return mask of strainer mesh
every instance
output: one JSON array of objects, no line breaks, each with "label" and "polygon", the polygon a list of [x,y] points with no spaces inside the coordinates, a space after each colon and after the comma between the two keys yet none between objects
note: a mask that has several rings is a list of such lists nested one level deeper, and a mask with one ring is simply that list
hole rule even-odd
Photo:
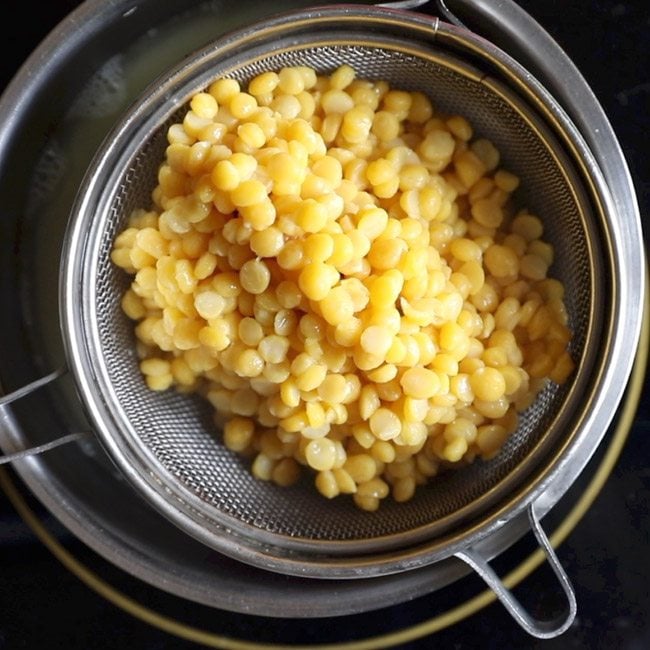
[{"label": "strainer mesh", "polygon": [[[281,488],[252,478],[247,462],[224,448],[212,423],[210,407],[199,398],[168,392],[162,394],[148,390],[141,377],[134,349],[133,323],[122,314],[119,298],[130,280],[109,261],[113,240],[134,208],[149,207],[150,193],[155,184],[157,168],[166,145],[166,125],[162,125],[142,147],[125,171],[103,226],[96,281],[98,340],[102,342],[100,354],[117,401],[113,410],[123,426],[122,434],[147,450],[152,461],[151,468],[165,481],[177,482],[181,490],[197,496],[202,504],[201,516],[227,524],[230,516],[240,524],[296,539],[331,540],[359,540],[386,536],[428,525],[471,505],[499,484],[548,433],[549,426],[561,411],[568,387],[548,387],[521,420],[520,427],[495,459],[435,478],[408,503],[396,504],[387,499],[379,513],[362,513],[346,498],[327,501],[311,487]],[[516,109],[490,89],[440,62],[390,49],[361,46],[334,45],[283,51],[228,72],[243,81],[262,71],[295,64],[310,65],[326,74],[345,61],[356,68],[360,77],[387,80],[394,87],[425,90],[439,110],[462,114],[472,122],[476,135],[489,138],[501,152],[502,166],[521,177],[520,202],[545,221],[545,237],[555,247],[556,261],[550,272],[566,286],[566,304],[574,336],[572,351],[575,359],[581,358],[585,343],[590,302],[590,257],[586,241],[583,210],[572,190],[572,181],[562,171],[545,138],[525,121]]]}]

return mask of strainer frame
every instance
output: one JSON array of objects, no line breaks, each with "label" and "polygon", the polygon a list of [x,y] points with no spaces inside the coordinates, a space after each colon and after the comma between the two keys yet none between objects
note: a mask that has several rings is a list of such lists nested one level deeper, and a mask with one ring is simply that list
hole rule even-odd
[{"label": "strainer frame", "polygon": [[[388,557],[355,558],[352,563],[347,559],[340,564],[340,573],[332,570],[332,557],[325,557],[320,567],[331,577],[353,577],[357,575],[379,575],[413,568],[448,557],[466,546],[475,544],[521,512],[556,478],[569,461],[583,467],[598,441],[590,431],[595,416],[585,413],[579,426],[581,433],[556,452],[552,461],[546,464],[546,469],[504,506],[494,511],[478,524],[474,523],[464,530],[438,541],[434,550],[429,544],[426,551],[414,547],[397,562],[392,554]],[[75,354],[81,349],[86,355],[89,351],[74,338],[84,326],[85,312],[79,311],[77,288],[82,282],[84,273],[91,272],[94,267],[80,268],[74,255],[64,259],[61,294],[63,329],[72,369],[80,392],[103,442],[126,476],[144,491],[153,504],[165,511],[169,504],[167,497],[142,481],[149,467],[137,468],[137,460],[129,455],[131,450],[121,448],[106,427],[110,414],[104,401],[94,399],[96,377],[92,359],[79,357]],[[241,559],[275,570],[301,573],[302,561],[284,557],[275,566],[264,545],[243,554],[240,548],[232,548],[231,544],[239,546],[236,536],[231,536],[219,550],[234,554]],[[411,16],[407,24],[428,38],[446,39],[457,47],[467,47],[466,36],[461,30],[424,18]],[[305,21],[312,27],[316,18],[320,20],[333,16],[339,24],[343,15],[347,21],[359,19],[358,9],[334,9],[310,10],[304,13]],[[255,39],[259,45],[260,32],[257,25],[253,30],[246,30],[220,42],[221,52],[240,47],[248,40]],[[73,223],[66,245],[67,250],[77,251],[84,247],[85,221],[77,219]],[[91,202],[89,193],[98,177],[93,172],[75,212],[85,213]],[[386,18],[392,26],[405,26],[405,19],[401,12],[386,11]],[[189,532],[210,545],[200,524],[186,522]],[[286,16],[265,23],[265,32],[285,26]],[[611,208],[611,201],[603,183],[597,193],[603,205]],[[524,90],[531,91],[531,85],[538,95],[549,100],[542,88],[528,78]],[[137,114],[136,110],[113,136],[118,138],[122,130],[127,130]],[[576,131],[576,149],[584,148],[581,154],[593,162]],[[580,454],[580,441],[588,438],[595,443],[587,450],[584,443]],[[512,64],[500,55],[494,58],[506,68]],[[589,394],[595,411],[601,395]],[[360,13],[365,21],[370,17],[365,6]],[[566,117],[558,110],[554,118],[564,121]],[[372,20],[380,21],[379,14],[372,10]],[[594,162],[592,172],[602,182]],[[157,478],[149,473],[147,479],[156,484]],[[510,74],[523,72],[516,67],[509,69]],[[105,153],[109,154],[114,144],[110,142]],[[292,17],[291,30],[297,27]],[[598,372],[598,382],[604,373]]]}]

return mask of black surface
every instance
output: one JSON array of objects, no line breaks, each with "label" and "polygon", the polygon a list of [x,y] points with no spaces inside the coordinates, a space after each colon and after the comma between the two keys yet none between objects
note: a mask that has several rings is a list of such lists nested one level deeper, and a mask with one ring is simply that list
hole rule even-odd
[{"label": "black surface", "polygon": [[[643,650],[650,647],[650,469],[648,445],[650,418],[647,380],[637,416],[618,464],[590,510],[557,552],[575,587],[580,611],[574,625],[562,638],[538,642],[522,632],[498,603],[491,605],[469,619],[426,638],[401,647],[410,650],[432,648],[550,648]],[[23,522],[4,495],[0,494],[0,649],[77,648],[96,650],[123,648],[160,649],[200,647],[135,619],[98,595],[58,562]],[[650,64],[649,52],[650,10],[646,0],[611,2],[601,0],[523,0],[519,3],[557,39],[586,77],[613,124],[631,168],[644,218],[650,208]],[[476,579],[463,580],[451,590],[370,615],[311,622],[275,621],[210,611],[167,596],[143,585],[104,562],[63,530],[26,494],[29,503],[68,550],[110,583],[151,608],[198,627],[205,627],[239,638],[285,644],[355,639],[399,629],[429,619],[432,603],[448,597],[452,604],[483,589]],[[39,4],[11,0],[3,3],[5,22],[0,88],[4,87],[19,65],[54,25],[79,3],[70,0]],[[515,592],[525,601],[540,598],[544,606],[553,608],[553,584],[542,567]],[[550,518],[558,520],[580,493],[600,459],[603,449]],[[507,557],[510,564],[530,552],[532,545],[526,539]],[[30,3],[34,8],[28,20],[15,20]]]}]

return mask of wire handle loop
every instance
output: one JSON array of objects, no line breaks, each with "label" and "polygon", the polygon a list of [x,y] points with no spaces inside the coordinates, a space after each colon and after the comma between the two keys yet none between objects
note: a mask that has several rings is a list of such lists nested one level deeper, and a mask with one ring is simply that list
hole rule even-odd
[{"label": "wire handle loop", "polygon": [[474,549],[463,550],[454,555],[470,566],[486,583],[494,592],[510,614],[521,627],[532,636],[543,639],[557,637],[566,631],[574,621],[577,611],[577,605],[574,590],[569,579],[539,522],[532,503],[528,508],[528,516],[531,528],[561,586],[567,600],[567,607],[565,611],[555,618],[548,620],[542,620],[532,617],[504,584],[490,566],[484,557]]},{"label": "wire handle loop", "polygon": [[67,434],[53,441],[0,457],[0,465],[7,464],[28,457],[40,454],[55,448],[81,439],[90,435],[88,432],[76,432]]},{"label": "wire handle loop", "polygon": [[438,11],[440,12],[442,18],[446,20],[450,23],[458,27],[467,28],[465,24],[448,8],[446,0],[437,0]]},{"label": "wire handle loop", "polygon": [[64,375],[68,371],[64,368],[60,368],[28,384],[8,394],[0,396],[0,408],[29,395],[44,386],[56,380]]},{"label": "wire handle loop", "polygon": [[[385,8],[395,9],[414,10],[427,4],[432,0],[396,0],[392,1],[379,3],[374,3],[375,6]],[[437,8],[441,18],[458,27],[467,29],[466,25],[448,8],[446,0],[436,0]]]},{"label": "wire handle loop", "polygon": [[[56,440],[0,457],[0,465],[6,464],[20,459],[39,454],[67,443],[78,440],[89,435],[87,432],[76,432],[64,435]],[[0,397],[0,409],[31,394],[42,387],[49,384],[63,376],[68,371],[64,368],[60,368],[12,392]]]}]

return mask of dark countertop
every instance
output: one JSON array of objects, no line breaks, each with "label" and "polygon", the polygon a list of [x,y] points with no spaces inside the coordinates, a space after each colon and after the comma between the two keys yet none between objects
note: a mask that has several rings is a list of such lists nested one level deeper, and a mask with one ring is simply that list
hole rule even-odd
[{"label": "dark countertop", "polygon": [[[643,650],[650,645],[650,388],[646,377],[638,409],[620,456],[593,504],[558,549],[558,554],[576,589],[579,615],[570,630],[557,640],[537,641],[523,634],[499,604],[491,604],[474,615],[425,638],[395,647],[411,650],[429,648],[552,648]],[[140,620],[99,595],[56,559],[30,529],[7,498],[0,491],[0,648],[7,650],[77,648],[89,650],[187,648],[201,647]],[[613,1],[599,0],[521,0],[520,5],[539,21],[564,48],[590,84],[609,117],[622,145],[637,189],[642,218],[650,211],[650,39],[650,9],[646,0]],[[204,609],[154,592],[100,559],[57,524],[14,478],[13,482],[44,526],[80,561],[135,600],[200,627],[206,625],[211,614]],[[10,20],[4,37],[7,44],[0,68],[0,89],[6,84],[20,64],[50,29],[79,3],[68,0],[35,5],[29,20]],[[331,638],[342,640],[372,634],[398,630],[426,619],[430,602],[424,597],[368,617],[357,616],[329,621]],[[223,633],[271,643],[317,642],[324,635],[317,621],[272,622],[220,612],[214,616],[227,618]],[[603,462],[603,457],[615,436],[612,432],[572,490],[549,516],[550,525],[560,522]],[[542,593],[552,605],[552,582],[546,580],[546,569],[540,568],[515,591],[524,600]],[[19,16],[26,3],[9,0],[2,5],[6,16]],[[524,539],[514,550],[508,561],[528,555],[532,546]],[[469,595],[476,593],[476,582],[463,579],[456,589]]]}]

